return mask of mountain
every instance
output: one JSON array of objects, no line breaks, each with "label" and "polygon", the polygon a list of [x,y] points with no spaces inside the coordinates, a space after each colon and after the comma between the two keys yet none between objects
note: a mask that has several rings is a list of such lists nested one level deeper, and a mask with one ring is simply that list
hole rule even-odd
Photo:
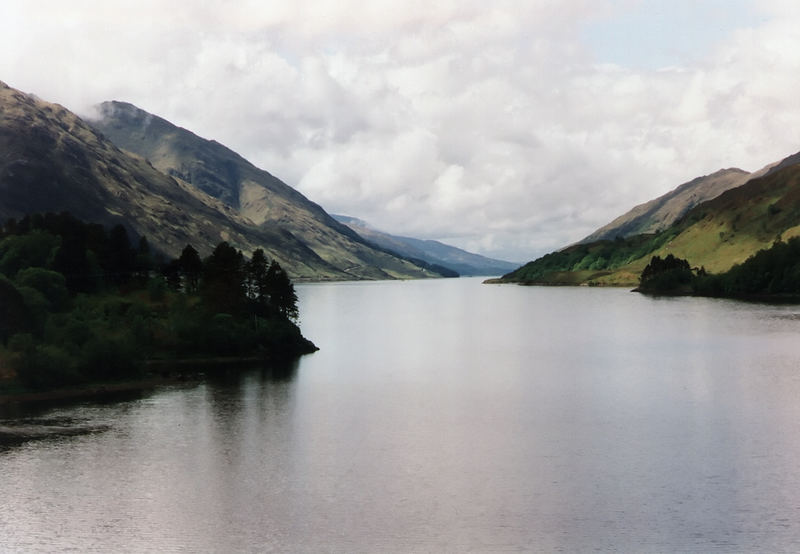
[{"label": "mountain", "polygon": [[59,105],[51,104],[0,83],[0,219],[19,217],[27,213],[68,211],[80,219],[110,225],[121,223],[137,235],[146,235],[152,244],[167,255],[176,256],[187,243],[191,243],[202,252],[207,252],[224,239],[249,252],[262,244],[267,245],[281,264],[291,265],[296,272],[319,272],[334,277],[340,274],[291,235],[275,227],[256,229],[243,218],[213,199],[163,174],[144,161],[128,156],[74,114]]},{"label": "mountain", "polygon": [[576,244],[533,261],[501,278],[501,282],[560,284],[636,285],[641,272],[653,256],[665,257],[669,255],[688,260],[693,267],[703,267],[711,273],[721,273],[742,262],[760,250],[767,249],[777,240],[785,240],[800,235],[800,155],[795,154],[760,171],[744,183],[695,206],[672,224],[661,231]]},{"label": "mountain", "polygon": [[696,178],[653,200],[636,206],[580,241],[582,243],[589,243],[600,240],[612,240],[619,236],[624,237],[640,234],[658,232],[670,226],[692,208],[698,204],[715,197],[725,191],[743,184],[752,177],[752,174],[737,168],[719,170],[713,174]]},{"label": "mountain", "polygon": [[27,213],[68,211],[80,219],[110,226],[121,222],[132,234],[147,236],[152,246],[169,256],[177,256],[186,244],[191,244],[204,256],[223,240],[248,254],[261,247],[269,257],[277,260],[293,279],[352,279],[433,276],[432,272],[368,246],[350,230],[334,222],[334,226],[342,227],[341,241],[360,254],[360,258],[347,251],[341,255],[336,254],[338,246],[334,240],[323,257],[280,221],[264,220],[258,225],[237,210],[177,177],[166,175],[145,159],[120,149],[96,129],[68,110],[12,88],[0,81],[0,220],[20,217]]},{"label": "mountain", "polygon": [[155,168],[168,175],[186,182],[216,199],[259,228],[272,228],[276,226],[290,233],[326,262],[352,279],[376,279],[438,276],[437,274],[391,254],[374,248],[356,233],[327,214],[321,207],[266,171],[258,168],[235,152],[215,141],[205,139],[128,103],[106,102],[98,106],[98,117],[90,123],[120,148],[147,159]]},{"label": "mountain", "polygon": [[353,217],[338,215],[333,215],[334,218],[346,225],[370,242],[406,257],[421,260],[433,264],[451,269],[463,276],[478,276],[501,275],[516,268],[518,264],[490,258],[476,254],[433,240],[424,240],[415,238],[393,235],[377,230],[364,221]]}]

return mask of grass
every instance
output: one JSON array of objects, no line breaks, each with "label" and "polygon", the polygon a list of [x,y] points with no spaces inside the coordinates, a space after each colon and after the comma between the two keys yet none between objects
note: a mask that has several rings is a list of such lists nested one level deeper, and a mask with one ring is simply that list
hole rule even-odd
[{"label": "grass", "polygon": [[511,273],[504,282],[577,285],[624,286],[637,285],[639,276],[652,257],[657,255],[663,258],[670,254],[688,261],[694,267],[704,267],[709,273],[722,273],[743,262],[760,250],[769,249],[778,238],[785,240],[800,235],[800,166],[791,166],[769,176],[746,183],[696,207],[669,229],[654,235],[640,235],[616,241],[599,241],[595,243],[573,246],[534,261]]}]

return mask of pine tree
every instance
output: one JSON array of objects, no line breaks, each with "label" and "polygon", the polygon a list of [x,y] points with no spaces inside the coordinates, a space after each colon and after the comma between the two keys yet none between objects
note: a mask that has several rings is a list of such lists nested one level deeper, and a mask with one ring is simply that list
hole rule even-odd
[{"label": "pine tree", "polygon": [[280,266],[275,260],[270,265],[267,275],[267,288],[269,292],[270,306],[280,314],[292,320],[297,320],[299,313],[297,305],[297,296],[294,287],[285,271]]},{"label": "pine tree", "polygon": [[203,264],[202,282],[200,290],[205,304],[217,312],[233,314],[240,312],[244,305],[246,298],[246,293],[244,283],[244,258],[242,254],[226,242],[221,242]]},{"label": "pine tree", "polygon": [[177,263],[178,270],[182,276],[184,281],[184,285],[186,292],[193,293],[198,290],[199,280],[203,270],[203,264],[197,251],[191,245],[187,244],[182,251]]},{"label": "pine tree", "polygon": [[267,276],[268,272],[269,264],[263,249],[259,248],[254,251],[251,260],[246,264],[247,282],[247,294],[250,299],[256,301],[257,304],[265,306],[268,304]]}]

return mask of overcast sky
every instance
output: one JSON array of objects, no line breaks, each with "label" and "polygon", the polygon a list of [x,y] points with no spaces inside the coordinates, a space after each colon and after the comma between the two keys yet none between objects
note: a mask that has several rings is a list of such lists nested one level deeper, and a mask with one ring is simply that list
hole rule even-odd
[{"label": "overcast sky", "polygon": [[0,4],[0,81],[83,114],[101,100],[125,100],[233,149],[296,188],[330,212],[357,216],[389,232],[442,240],[486,255],[522,262],[577,240],[634,206],[695,177],[733,166],[752,171],[800,150],[800,4],[794,0],[309,0],[237,1],[3,0]]}]

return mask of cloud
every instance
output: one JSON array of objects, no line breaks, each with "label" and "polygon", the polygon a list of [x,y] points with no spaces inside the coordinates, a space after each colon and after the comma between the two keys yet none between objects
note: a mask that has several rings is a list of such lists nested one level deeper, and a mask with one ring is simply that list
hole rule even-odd
[{"label": "cloud", "polygon": [[[526,2],[347,0],[218,2],[172,1],[103,2],[9,1],[0,6],[0,80],[80,112],[105,99],[125,100],[233,148],[333,212],[355,215],[391,232],[445,240],[492,255],[521,262],[579,239],[633,206],[699,175],[735,165],[752,170],[800,149],[800,59],[799,12],[794,2],[734,2],[743,11],[721,17],[710,38],[698,35],[692,16],[713,22],[714,10],[696,8],[689,0],[668,3],[676,16],[665,17],[665,1],[542,0]],[[671,24],[689,44],[650,65],[618,57],[615,52],[659,47],[630,26],[631,18],[638,27],[651,25],[668,37]]]}]

